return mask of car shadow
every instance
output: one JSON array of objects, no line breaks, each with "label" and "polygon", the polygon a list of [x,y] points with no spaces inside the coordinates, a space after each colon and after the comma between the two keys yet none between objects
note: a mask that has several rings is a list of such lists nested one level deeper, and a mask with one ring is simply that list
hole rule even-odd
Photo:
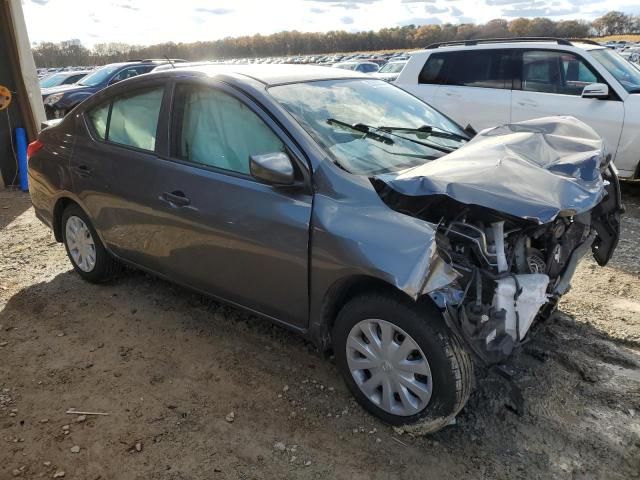
[{"label": "car shadow", "polygon": [[633,275],[640,275],[640,256],[638,253],[640,246],[640,183],[622,183],[622,201],[626,210],[621,219],[621,236],[618,245],[614,254],[608,265],[620,271]]},{"label": "car shadow", "polygon": [[31,203],[29,194],[16,190],[9,189],[5,190],[0,190],[0,230],[5,228],[17,218],[30,208],[31,208]]}]

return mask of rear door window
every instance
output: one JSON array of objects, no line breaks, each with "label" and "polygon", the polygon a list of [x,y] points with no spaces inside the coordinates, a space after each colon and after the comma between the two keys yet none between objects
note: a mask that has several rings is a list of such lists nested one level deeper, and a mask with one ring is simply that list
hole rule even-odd
[{"label": "rear door window", "polygon": [[512,89],[511,61],[512,55],[509,50],[471,50],[457,52],[435,53],[430,55],[419,77],[419,83],[501,89]]},{"label": "rear door window", "polygon": [[511,89],[510,61],[511,53],[509,50],[473,50],[469,51],[456,52],[451,64],[447,77],[447,85],[502,89]]},{"label": "rear door window", "polygon": [[163,88],[160,87],[141,91],[128,96],[114,99],[107,134],[108,141],[145,150],[153,151],[155,147],[158,120],[163,94]]}]

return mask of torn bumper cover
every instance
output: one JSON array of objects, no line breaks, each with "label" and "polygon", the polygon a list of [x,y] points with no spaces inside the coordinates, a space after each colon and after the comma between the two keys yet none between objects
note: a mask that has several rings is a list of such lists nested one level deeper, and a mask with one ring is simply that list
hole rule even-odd
[{"label": "torn bumper cover", "polygon": [[435,241],[417,271],[428,272],[418,290],[414,281],[411,296],[428,294],[443,311],[451,327],[458,331],[477,354],[488,363],[502,361],[523,339],[537,316],[551,314],[560,296],[567,292],[578,262],[591,248],[598,263],[605,265],[617,245],[621,210],[619,186],[614,169],[609,165],[602,141],[590,127],[571,117],[553,117],[506,125],[483,131],[459,150],[421,166],[393,174],[374,176],[372,183],[383,201],[393,209],[437,225]]}]

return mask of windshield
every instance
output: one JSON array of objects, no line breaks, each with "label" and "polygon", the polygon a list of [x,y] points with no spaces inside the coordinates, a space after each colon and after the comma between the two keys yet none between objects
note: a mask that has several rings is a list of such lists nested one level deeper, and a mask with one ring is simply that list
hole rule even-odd
[{"label": "windshield", "polygon": [[589,52],[597,61],[601,63],[608,72],[615,77],[626,90],[630,93],[640,93],[640,71],[631,64],[616,52],[609,49],[596,49]]},{"label": "windshield", "polygon": [[[349,79],[320,81],[276,86],[269,89],[270,93],[328,153],[336,164],[348,172],[360,175],[372,175],[410,168],[442,156],[448,151],[458,148],[466,141],[467,135],[458,125],[408,93],[382,80]],[[435,131],[452,132],[453,136],[436,136]],[[433,129],[433,137],[427,130]],[[356,129],[350,125],[361,125]],[[373,127],[365,129],[364,124]]]},{"label": "windshield", "polygon": [[59,85],[63,82],[67,75],[61,74],[54,74],[41,80],[40,83],[41,88],[49,88],[54,87]]},{"label": "windshield", "polygon": [[390,62],[392,63],[388,63],[382,67],[379,71],[379,73],[397,73],[401,72],[404,67],[406,63],[407,62]]},{"label": "windshield", "polygon": [[83,78],[79,83],[80,85],[89,86],[96,86],[101,84],[110,77],[118,70],[119,66],[105,66],[101,68]]}]

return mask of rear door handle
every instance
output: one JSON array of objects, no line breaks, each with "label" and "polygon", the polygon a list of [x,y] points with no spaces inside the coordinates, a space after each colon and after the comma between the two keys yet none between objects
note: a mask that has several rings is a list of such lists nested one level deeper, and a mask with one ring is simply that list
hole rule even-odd
[{"label": "rear door handle", "polygon": [[189,206],[191,202],[189,198],[181,191],[177,190],[177,191],[163,193],[160,197],[160,200],[171,205],[175,207],[182,207]]},{"label": "rear door handle", "polygon": [[83,177],[87,177],[91,176],[91,171],[93,170],[86,165],[79,165],[75,167],[74,166],[73,170],[77,175]]},{"label": "rear door handle", "polygon": [[462,95],[457,93],[451,92],[445,92],[445,95],[452,98],[461,98],[462,96]]}]

